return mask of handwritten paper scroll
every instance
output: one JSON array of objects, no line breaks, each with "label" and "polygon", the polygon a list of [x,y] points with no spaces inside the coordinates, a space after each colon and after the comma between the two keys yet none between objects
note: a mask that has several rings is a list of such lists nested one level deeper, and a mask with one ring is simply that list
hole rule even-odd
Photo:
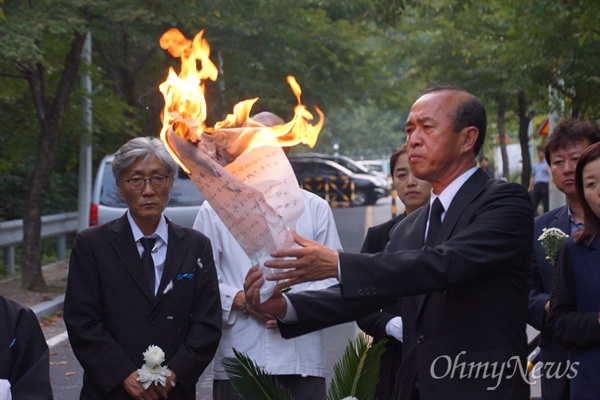
[{"label": "handwritten paper scroll", "polygon": [[[303,198],[292,168],[280,146],[260,146],[239,156],[232,162],[224,167],[171,130],[167,132],[168,144],[188,169],[190,177],[252,261],[253,265],[259,264],[264,274],[272,271],[263,265],[273,250],[292,246],[293,240],[290,231],[304,210]],[[261,289],[261,302],[266,300],[272,295],[276,282],[268,281]]]}]

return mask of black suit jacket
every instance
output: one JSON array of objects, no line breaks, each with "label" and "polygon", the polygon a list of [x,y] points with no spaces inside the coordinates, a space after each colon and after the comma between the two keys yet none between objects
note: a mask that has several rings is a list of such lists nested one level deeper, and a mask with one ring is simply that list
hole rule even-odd
[{"label": "black suit jacket", "polygon": [[221,335],[221,309],[217,278],[210,242],[202,233],[168,222],[168,245],[163,275],[155,298],[151,293],[127,217],[125,216],[100,226],[83,230],[77,235],[70,260],[68,282],[65,299],[64,316],[73,350],[84,370],[84,380],[81,396],[87,399],[125,399],[130,398],[120,383],[143,364],[143,352],[151,345],[158,345],[165,353],[165,364],[174,371],[179,383],[170,393],[169,398],[195,399],[195,383],[215,354]]},{"label": "black suit jacket", "polygon": [[49,350],[38,320],[34,312],[18,303],[0,296],[0,379],[7,379],[11,386],[10,391],[13,399],[42,400],[53,400],[53,395],[49,375]]},{"label": "black suit jacket", "polygon": [[[360,329],[374,338],[373,344],[378,343],[381,339],[386,339],[385,350],[380,359],[380,366],[379,381],[377,386],[376,395],[377,399],[385,400],[389,399],[394,390],[396,375],[402,360],[402,342],[387,334],[386,327],[389,321],[393,318],[401,315],[401,300],[399,297],[393,304],[383,307],[380,311],[358,319],[356,321]],[[406,217],[406,213],[404,213],[382,224],[368,228],[367,233],[360,252],[372,254],[384,251],[390,237],[390,232],[395,225]]]},{"label": "black suit jacket", "polygon": [[477,170],[458,191],[445,215],[434,247],[423,246],[425,228],[430,206],[417,210],[401,222],[393,232],[390,242],[391,252],[372,255],[340,253],[341,289],[333,287],[319,293],[306,292],[289,295],[298,315],[298,324],[279,324],[282,334],[287,337],[354,319],[358,316],[376,310],[396,296],[412,296],[408,305],[403,299],[404,349],[397,398],[405,398],[415,384],[410,372],[417,375],[421,399],[455,398],[460,399],[528,399],[529,387],[517,369],[525,367],[527,351],[526,323],[529,269],[532,246],[533,210],[528,194],[520,185],[489,179],[483,171]]},{"label": "black suit jacket", "polygon": [[[561,370],[567,366],[568,354],[553,337],[553,333],[546,321],[545,304],[549,300],[554,276],[554,268],[548,259],[538,239],[544,228],[556,227],[571,236],[571,224],[568,212],[568,205],[561,206],[535,218],[534,223],[533,250],[531,264],[531,277],[529,283],[528,323],[540,331],[540,360],[544,366],[556,368],[560,366]],[[541,372],[541,378],[542,393],[544,400],[557,400],[567,398],[569,389],[566,374],[553,374],[545,367]]]}]

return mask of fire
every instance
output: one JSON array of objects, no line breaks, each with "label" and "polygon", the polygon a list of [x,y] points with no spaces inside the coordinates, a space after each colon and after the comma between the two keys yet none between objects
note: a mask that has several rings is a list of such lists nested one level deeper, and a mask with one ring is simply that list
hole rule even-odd
[{"label": "fire", "polygon": [[[257,147],[276,144],[283,146],[292,146],[302,142],[313,148],[324,123],[324,116],[319,108],[315,107],[319,120],[313,125],[313,116],[300,101],[301,88],[293,76],[288,76],[287,81],[298,101],[293,119],[285,124],[267,127],[250,118],[251,109],[258,98],[242,101],[234,106],[233,112],[213,127],[206,127],[207,109],[204,86],[206,79],[216,81],[219,71],[209,58],[210,50],[208,42],[202,37],[205,31],[200,31],[191,42],[178,30],[172,27],[160,37],[160,46],[173,56],[181,59],[181,70],[178,75],[171,67],[167,78],[159,87],[165,99],[165,105],[162,115],[163,125],[160,136],[170,152],[186,172],[189,172],[167,141],[167,132],[171,129],[182,138],[200,147],[208,148],[208,153],[215,154],[222,164],[227,164],[239,156]],[[201,70],[197,69],[197,61],[201,64]]]}]

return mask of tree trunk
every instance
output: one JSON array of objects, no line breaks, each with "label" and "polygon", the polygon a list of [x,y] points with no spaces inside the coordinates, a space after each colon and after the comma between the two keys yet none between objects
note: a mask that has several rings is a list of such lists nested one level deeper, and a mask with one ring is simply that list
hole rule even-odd
[{"label": "tree trunk", "polygon": [[501,151],[502,159],[503,172],[503,176],[508,182],[510,179],[509,167],[509,163],[506,145],[505,118],[505,103],[504,98],[501,97],[498,101],[498,108],[497,121],[499,137],[499,143]]},{"label": "tree trunk", "polygon": [[28,80],[40,126],[36,161],[26,201],[23,219],[24,227],[23,250],[21,269],[21,280],[23,288],[35,291],[43,291],[46,287],[41,268],[42,249],[41,244],[41,219],[45,202],[45,194],[49,187],[51,175],[54,168],[59,148],[61,127],[65,109],[75,81],[80,62],[80,57],[85,39],[85,33],[75,32],[70,51],[65,60],[65,65],[58,88],[51,104],[45,90],[43,65],[37,64],[35,70],[27,70]]},{"label": "tree trunk", "polygon": [[525,97],[525,93],[523,89],[520,89],[518,93],[518,103],[519,125],[519,136],[522,158],[522,167],[521,184],[527,189],[529,186],[531,175],[531,168],[532,166],[529,149],[529,144],[528,129],[531,118],[527,113],[527,105]]}]

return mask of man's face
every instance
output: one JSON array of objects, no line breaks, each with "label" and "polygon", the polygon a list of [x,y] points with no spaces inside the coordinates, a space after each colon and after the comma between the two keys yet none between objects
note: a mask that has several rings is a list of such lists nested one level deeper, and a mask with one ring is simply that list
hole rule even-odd
[{"label": "man's face", "polygon": [[572,196],[576,195],[575,178],[575,170],[577,161],[582,153],[590,144],[589,140],[580,140],[573,144],[569,144],[555,151],[550,153],[552,179],[557,188],[567,196]]},{"label": "man's face", "polygon": [[538,153],[538,157],[539,161],[545,161],[545,154],[543,150],[539,150]]},{"label": "man's face", "polygon": [[414,175],[421,179],[434,183],[442,182],[448,177],[456,173],[457,160],[461,155],[461,139],[462,133],[455,133],[452,129],[452,123],[459,101],[449,93],[442,91],[427,94],[418,99],[412,107],[406,122],[406,126],[409,160]]},{"label": "man's face", "polygon": [[139,190],[132,190],[127,180],[134,178],[140,178],[147,179],[160,176],[164,177],[169,175],[169,171],[167,167],[160,162],[158,158],[152,156],[146,163],[141,156],[127,169],[122,174],[121,179],[116,182],[119,193],[127,203],[131,216],[138,225],[142,225],[140,221],[151,222],[158,222],[163,211],[166,208],[173,185],[173,181],[172,177],[168,177],[167,184],[162,188],[154,188],[149,181],[145,181],[143,187]]},{"label": "man's face", "polygon": [[428,182],[417,178],[412,174],[408,160],[408,154],[404,153],[398,157],[394,168],[392,177],[393,181],[393,185],[400,199],[409,213],[424,205],[429,200],[431,191],[431,184]]}]

